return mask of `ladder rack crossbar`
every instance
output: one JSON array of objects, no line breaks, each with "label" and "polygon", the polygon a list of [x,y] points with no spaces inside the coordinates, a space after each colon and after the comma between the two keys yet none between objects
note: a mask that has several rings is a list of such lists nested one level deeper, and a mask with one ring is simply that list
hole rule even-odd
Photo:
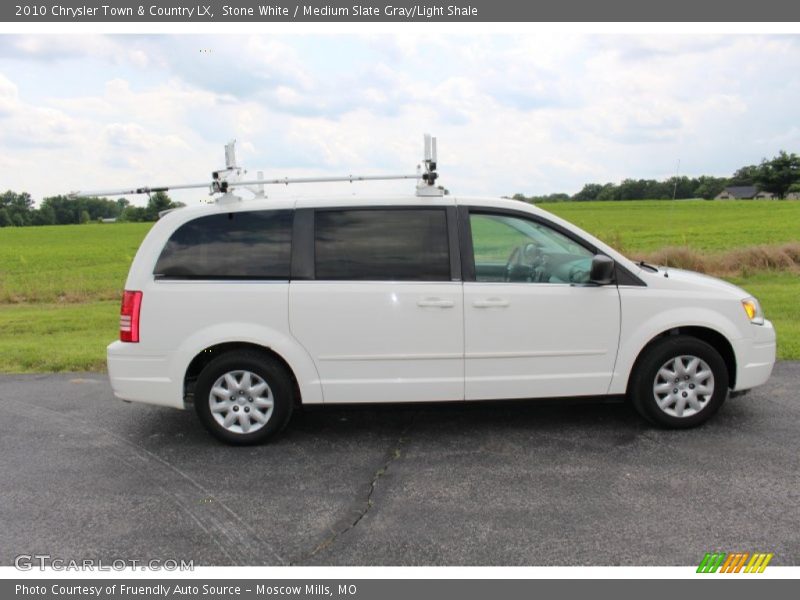
[{"label": "ladder rack crossbar", "polygon": [[195,189],[208,188],[210,183],[193,183],[191,184],[182,184],[158,186],[145,186],[141,187],[111,190],[104,190],[82,191],[71,192],[69,196],[76,197],[85,197],[108,196],[124,195],[147,194],[163,191],[164,192],[172,190],[185,189]]},{"label": "ladder rack crossbar", "polygon": [[281,178],[269,180],[268,179],[244,181],[238,181],[233,183],[232,187],[244,185],[249,185],[262,184],[271,185],[307,183],[345,182],[368,181],[391,180],[396,180],[419,179],[419,174],[408,175],[405,174],[401,175],[374,175],[358,176],[354,175],[334,177],[318,177],[296,178]]},{"label": "ladder rack crossbar", "polygon": [[[400,174],[396,175],[353,175],[334,177],[309,177],[291,178],[287,177],[274,179],[260,179],[236,181],[229,182],[229,188],[234,189],[238,187],[252,185],[284,185],[310,183],[324,183],[347,182],[393,180],[400,180],[419,179],[419,174]],[[158,186],[147,186],[127,189],[109,190],[83,191],[72,192],[71,196],[78,197],[87,197],[144,194],[181,189],[197,189],[208,188],[214,185],[214,182],[183,184]]]}]

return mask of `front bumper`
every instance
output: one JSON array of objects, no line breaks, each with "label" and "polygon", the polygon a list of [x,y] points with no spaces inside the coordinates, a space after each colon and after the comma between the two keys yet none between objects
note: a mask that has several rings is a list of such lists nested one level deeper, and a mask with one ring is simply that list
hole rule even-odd
[{"label": "front bumper", "polygon": [[152,404],[177,408],[184,408],[182,385],[182,381],[170,376],[171,354],[142,354],[140,345],[116,341],[107,346],[107,363],[109,377],[114,395],[122,400]]},{"label": "front bumper", "polygon": [[737,362],[737,370],[735,386],[732,391],[737,392],[750,389],[763,384],[769,379],[776,360],[776,334],[771,321],[765,320],[764,325],[752,325],[755,337],[737,340],[733,343]]}]

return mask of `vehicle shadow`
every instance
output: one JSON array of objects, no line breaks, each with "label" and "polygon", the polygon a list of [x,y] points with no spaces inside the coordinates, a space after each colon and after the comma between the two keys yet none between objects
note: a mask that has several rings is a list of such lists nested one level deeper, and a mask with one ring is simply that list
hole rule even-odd
[{"label": "vehicle shadow", "polygon": [[[439,443],[459,441],[494,435],[506,437],[524,435],[546,434],[570,437],[574,435],[576,442],[588,436],[594,439],[610,437],[617,443],[628,443],[651,428],[621,399],[544,399],[466,403],[462,402],[382,405],[378,404],[298,407],[283,433],[261,447],[283,447],[296,444],[323,445],[346,441],[350,445],[369,444],[381,439],[396,437],[406,431],[429,435]],[[133,437],[143,436],[153,441],[160,439],[164,442],[180,439],[180,443],[195,446],[227,447],[206,433],[192,409],[183,412],[136,405],[146,413],[131,423],[137,431],[127,433]]]}]

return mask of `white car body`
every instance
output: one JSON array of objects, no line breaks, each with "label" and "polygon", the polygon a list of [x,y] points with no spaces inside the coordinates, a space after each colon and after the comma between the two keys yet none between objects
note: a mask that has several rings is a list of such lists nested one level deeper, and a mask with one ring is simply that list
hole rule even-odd
[{"label": "white car body", "polygon": [[[625,394],[636,359],[651,341],[674,330],[694,332],[714,345],[729,365],[731,391],[747,390],[768,381],[775,359],[775,332],[769,321],[754,325],[741,307],[746,291],[711,277],[670,268],[653,272],[637,265],[581,229],[534,206],[515,200],[444,197],[272,200],[205,205],[172,211],[154,225],[136,254],[124,288],[142,291],[139,343],[113,342],[108,348],[108,370],[114,394],[121,399],[184,409],[189,392],[190,364],[205,351],[223,344],[247,345],[267,349],[291,368],[303,404],[446,401],[613,395]],[[419,207],[468,207],[489,211],[511,211],[553,224],[596,248],[633,276],[637,283],[599,286],[549,283],[455,281],[236,281],[158,280],[152,272],[168,238],[179,226],[204,215],[262,210],[349,207]]]}]

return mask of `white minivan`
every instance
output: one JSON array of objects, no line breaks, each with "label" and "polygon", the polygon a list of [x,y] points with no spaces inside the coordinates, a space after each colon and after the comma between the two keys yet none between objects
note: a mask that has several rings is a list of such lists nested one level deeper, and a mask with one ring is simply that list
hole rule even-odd
[{"label": "white minivan", "polygon": [[739,392],[767,382],[775,361],[776,341],[773,325],[764,318],[757,300],[738,287],[701,274],[634,263],[589,234],[539,208],[516,200],[437,196],[432,197],[262,200],[211,204],[169,212],[154,225],[135,256],[124,290],[119,339],[108,347],[108,371],[117,398],[180,408],[193,405],[205,427],[219,439],[234,444],[259,443],[283,429],[296,405],[627,396],[644,418],[665,427],[692,427],[705,421],[718,410],[730,392]]}]

